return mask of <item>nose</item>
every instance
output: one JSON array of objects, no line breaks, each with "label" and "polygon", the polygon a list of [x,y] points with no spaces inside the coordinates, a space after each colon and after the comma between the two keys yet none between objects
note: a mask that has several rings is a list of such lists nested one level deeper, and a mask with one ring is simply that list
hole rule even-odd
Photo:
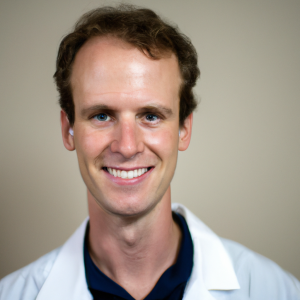
[{"label": "nose", "polygon": [[128,159],[134,157],[135,155],[144,151],[144,144],[142,140],[142,136],[139,130],[138,126],[134,120],[124,120],[119,123],[115,131],[115,136],[113,141],[111,144],[111,151],[115,153],[120,153],[124,158]]}]

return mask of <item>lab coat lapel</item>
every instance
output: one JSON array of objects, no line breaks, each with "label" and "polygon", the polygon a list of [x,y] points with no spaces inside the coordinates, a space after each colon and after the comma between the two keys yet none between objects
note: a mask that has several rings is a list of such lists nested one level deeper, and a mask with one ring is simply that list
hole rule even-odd
[{"label": "lab coat lapel", "polygon": [[[191,276],[187,284],[183,300],[215,300],[208,290],[230,290],[239,289],[239,285],[230,259],[225,249],[220,240],[212,231],[187,209],[183,206],[178,204],[173,204],[171,208],[185,217],[191,234],[194,246],[194,264]],[[39,300],[64,300],[68,299],[77,300],[91,300],[92,296],[89,291],[86,282],[83,255],[83,247],[85,231],[88,217],[63,246],[54,264],[50,273],[36,299]]]},{"label": "lab coat lapel", "polygon": [[63,246],[54,264],[50,273],[38,295],[36,300],[64,300],[68,299],[77,300],[91,300],[92,297],[88,289],[85,277],[85,273],[83,257],[83,245],[86,226],[88,219],[86,219],[83,223],[67,241]]},{"label": "lab coat lapel", "polygon": [[184,300],[195,300],[199,299],[204,300],[211,300],[215,299],[208,290],[221,290],[228,291],[238,289],[240,288],[232,263],[219,237],[212,231],[208,227],[186,208],[182,205],[178,204],[172,204],[172,209],[183,216],[186,220],[190,231],[194,246],[194,263],[191,277],[188,282],[185,292]]},{"label": "lab coat lapel", "polygon": [[183,300],[215,300],[215,298],[211,296],[205,285],[203,278],[202,265],[202,255],[200,245],[198,240],[194,240],[193,242],[194,246],[194,264],[192,273],[190,278],[187,284],[184,295]]}]

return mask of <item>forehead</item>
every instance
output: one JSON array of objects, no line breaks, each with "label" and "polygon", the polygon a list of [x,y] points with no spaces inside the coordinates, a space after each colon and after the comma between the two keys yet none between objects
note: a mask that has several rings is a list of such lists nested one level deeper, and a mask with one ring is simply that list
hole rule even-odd
[{"label": "forehead", "polygon": [[71,83],[75,106],[79,106],[82,101],[86,103],[100,97],[111,97],[111,95],[127,95],[131,96],[135,95],[146,100],[146,98],[156,99],[159,101],[172,100],[179,100],[179,91],[182,80],[180,74],[177,58],[174,54],[168,54],[159,59],[152,59],[135,47],[119,39],[111,37],[94,37],[86,42],[78,52],[75,58],[71,78]]}]

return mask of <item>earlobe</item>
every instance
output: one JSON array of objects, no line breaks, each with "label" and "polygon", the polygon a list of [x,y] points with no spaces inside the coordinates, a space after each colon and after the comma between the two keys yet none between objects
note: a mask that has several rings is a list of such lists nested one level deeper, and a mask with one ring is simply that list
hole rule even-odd
[{"label": "earlobe", "polygon": [[180,151],[184,151],[188,148],[191,138],[192,129],[193,117],[193,113],[191,113],[185,120],[183,125],[180,127],[179,134],[179,139],[178,150]]},{"label": "earlobe", "polygon": [[65,112],[66,111],[61,110],[61,116],[60,114],[61,124],[62,137],[64,145],[67,150],[71,151],[75,150],[74,137],[73,138],[74,134],[73,128],[71,128],[68,118]]}]

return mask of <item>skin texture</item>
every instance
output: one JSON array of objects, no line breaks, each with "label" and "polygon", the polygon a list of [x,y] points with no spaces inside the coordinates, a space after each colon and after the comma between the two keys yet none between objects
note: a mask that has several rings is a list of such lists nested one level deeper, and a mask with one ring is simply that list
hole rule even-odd
[{"label": "skin texture", "polygon": [[[71,151],[76,149],[81,174],[88,190],[88,202],[90,218],[89,249],[92,259],[104,273],[123,287],[136,299],[143,299],[152,290],[162,273],[176,261],[181,239],[181,231],[172,219],[170,183],[175,171],[178,150],[183,151],[187,149],[191,138],[192,114],[184,121],[179,138],[179,91],[181,80],[177,59],[173,54],[169,54],[158,60],[152,60],[139,50],[120,40],[110,37],[94,37],[86,42],[76,55],[71,78],[75,110],[74,137],[69,134],[70,125],[64,111],[61,112],[61,120],[63,141],[66,148]],[[141,168],[150,168],[148,172],[139,178],[131,179],[115,178],[106,171],[106,167],[122,170],[131,170]]]}]

